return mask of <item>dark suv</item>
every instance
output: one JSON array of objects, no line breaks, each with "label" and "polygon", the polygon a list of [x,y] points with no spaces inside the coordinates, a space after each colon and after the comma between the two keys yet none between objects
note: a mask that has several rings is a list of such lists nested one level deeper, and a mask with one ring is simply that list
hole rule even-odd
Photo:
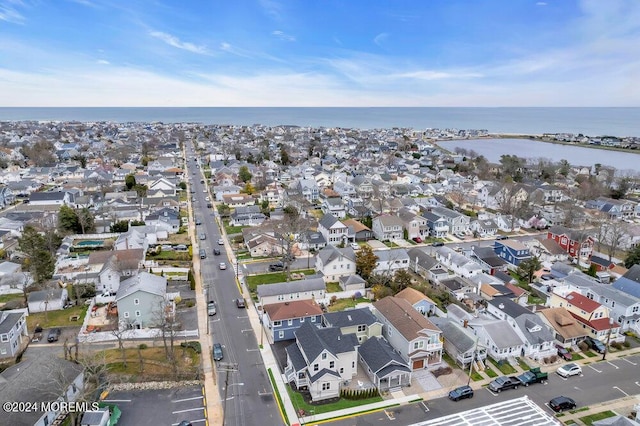
[{"label": "dark suv", "polygon": [[569,409],[573,409],[577,406],[574,400],[568,397],[562,396],[558,396],[549,401],[549,405],[553,410],[557,412],[562,411]]},{"label": "dark suv", "polygon": [[455,401],[459,401],[459,400],[468,398],[472,398],[474,393],[473,389],[469,386],[461,386],[449,392],[448,396],[451,400]]},{"label": "dark suv", "polygon": [[592,349],[601,354],[605,354],[606,348],[605,344],[601,342],[602,341],[590,337],[586,337],[584,341],[589,347],[591,349]]},{"label": "dark suv", "polygon": [[269,271],[273,272],[277,271],[281,271],[284,270],[284,265],[282,262],[278,262],[269,265]]},{"label": "dark suv", "polygon": [[47,338],[48,342],[54,342],[58,341],[61,331],[59,328],[53,328],[48,332],[48,336]]}]

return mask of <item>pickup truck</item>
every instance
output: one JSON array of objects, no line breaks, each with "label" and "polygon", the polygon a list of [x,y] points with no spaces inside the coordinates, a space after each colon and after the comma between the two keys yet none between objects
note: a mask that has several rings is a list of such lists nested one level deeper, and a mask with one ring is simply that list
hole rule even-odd
[{"label": "pickup truck", "polygon": [[489,385],[489,390],[499,393],[503,390],[513,389],[517,389],[521,383],[519,379],[515,376],[508,377],[506,376],[500,376],[492,381]]},{"label": "pickup truck", "polygon": [[529,386],[530,384],[541,383],[546,383],[548,379],[548,374],[540,371],[540,368],[533,368],[526,372],[525,372],[517,377],[520,382],[525,386]]}]

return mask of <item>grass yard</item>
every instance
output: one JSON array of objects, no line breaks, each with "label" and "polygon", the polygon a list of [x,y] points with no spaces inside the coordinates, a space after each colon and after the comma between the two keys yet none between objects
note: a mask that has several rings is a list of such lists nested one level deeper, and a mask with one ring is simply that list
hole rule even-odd
[{"label": "grass yard", "polygon": [[522,358],[518,357],[516,357],[516,359],[520,367],[521,368],[526,371],[527,371],[531,368]]},{"label": "grass yard", "polygon": [[442,355],[442,359],[446,361],[449,366],[454,369],[460,369],[460,367],[447,353],[443,353]]},{"label": "grass yard", "polygon": [[489,367],[487,366],[484,371],[490,378],[494,378],[498,377],[498,374]]},{"label": "grass yard", "polygon": [[500,363],[496,361],[491,358],[489,358],[490,362],[504,375],[510,375],[516,373],[516,371],[508,362],[504,362]]},{"label": "grass yard", "polygon": [[592,357],[596,357],[599,355],[589,350],[585,350],[587,351],[583,351],[583,354],[590,358]]},{"label": "grass yard", "polygon": [[333,312],[342,311],[349,308],[354,308],[359,303],[364,303],[371,302],[369,299],[365,298],[351,299],[353,298],[346,298],[344,299],[339,299],[327,308],[329,312]]},{"label": "grass yard", "polygon": [[162,261],[160,260],[169,261],[189,261],[193,258],[189,256],[188,251],[171,251],[165,250],[167,251],[163,251],[156,255],[148,255],[148,260],[153,260]]},{"label": "grass yard", "polygon": [[576,352],[572,352],[572,361],[583,360],[584,358],[580,353]]},{"label": "grass yard", "polygon": [[169,235],[168,239],[171,244],[181,244],[190,245],[191,241],[188,232],[184,232],[184,233],[177,234],[179,233],[171,234]]},{"label": "grass yard", "polygon": [[8,301],[19,299],[23,299],[24,297],[23,293],[14,293],[10,294],[6,294],[0,295],[0,304],[10,302]]},{"label": "grass yard", "polygon": [[[44,329],[52,327],[72,327],[70,326],[80,327],[82,324],[87,311],[87,306],[82,305],[80,306],[76,306],[66,309],[45,312],[31,313],[27,318],[27,325],[29,330],[33,331],[38,323]],[[79,319],[76,321],[70,321],[69,318],[74,315],[79,315]]]},{"label": "grass yard", "polygon": [[481,374],[474,370],[471,375],[471,380],[474,381],[480,381],[484,380],[484,378]]},{"label": "grass yard", "polygon": [[294,407],[297,410],[303,409],[306,414],[318,414],[330,412],[347,408],[355,407],[369,404],[382,401],[383,400],[381,396],[366,399],[356,400],[350,400],[342,398],[338,401],[334,403],[323,404],[319,405],[311,405],[306,403],[300,393],[293,391],[288,384],[286,387]]},{"label": "grass yard", "polygon": [[609,410],[606,411],[597,413],[579,418],[579,420],[585,424],[585,425],[590,426],[596,421],[616,416],[616,415],[613,411]]},{"label": "grass yard", "polygon": [[[173,371],[171,363],[167,359],[163,345],[157,347],[150,347],[139,350],[142,357],[142,372],[141,369],[140,357],[137,348],[129,348],[125,349],[126,366],[122,363],[122,355],[119,349],[111,349],[100,352],[100,356],[104,356],[104,360],[109,367],[110,374],[121,376],[124,380],[137,381],[157,380],[163,377],[170,379],[173,375]],[[200,361],[200,355],[195,352],[192,348],[184,348],[177,344],[174,347],[174,352],[177,359],[178,371],[181,376],[195,378],[198,372]]]},{"label": "grass yard", "polygon": [[338,282],[330,282],[326,284],[327,293],[333,293],[342,291],[342,290]]},{"label": "grass yard", "polygon": [[243,226],[232,226],[225,224],[224,226],[226,234],[229,235],[238,234],[242,232]]}]

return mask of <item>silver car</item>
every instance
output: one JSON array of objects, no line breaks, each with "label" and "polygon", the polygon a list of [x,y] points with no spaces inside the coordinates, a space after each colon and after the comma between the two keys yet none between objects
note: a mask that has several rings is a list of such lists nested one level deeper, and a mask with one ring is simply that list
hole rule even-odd
[{"label": "silver car", "polygon": [[557,372],[557,374],[565,378],[570,377],[568,376],[580,375],[582,374],[582,370],[580,366],[578,364],[574,363],[569,363],[559,367],[556,372]]}]

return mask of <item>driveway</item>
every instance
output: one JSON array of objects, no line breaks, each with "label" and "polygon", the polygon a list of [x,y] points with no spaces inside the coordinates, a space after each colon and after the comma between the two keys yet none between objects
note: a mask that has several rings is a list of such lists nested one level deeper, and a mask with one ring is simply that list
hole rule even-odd
[{"label": "driveway", "polygon": [[[427,370],[417,370],[412,373],[412,385],[417,385],[421,387],[426,392],[440,389],[442,386],[433,374]],[[417,393],[414,388],[411,393]]]}]

